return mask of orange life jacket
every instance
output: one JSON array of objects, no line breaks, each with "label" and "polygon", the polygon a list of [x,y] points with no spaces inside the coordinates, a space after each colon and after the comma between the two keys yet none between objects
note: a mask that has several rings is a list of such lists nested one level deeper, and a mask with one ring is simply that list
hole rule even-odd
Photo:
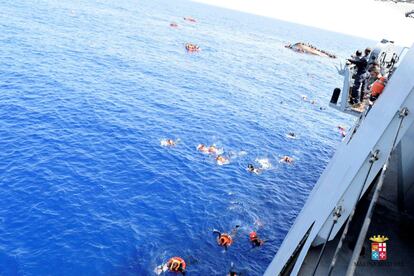
[{"label": "orange life jacket", "polygon": [[222,246],[230,246],[232,243],[233,242],[231,236],[229,234],[223,233],[225,234],[221,234],[217,241],[218,241],[218,244]]},{"label": "orange life jacket", "polygon": [[385,87],[385,78],[383,77],[374,82],[371,88],[371,95],[374,97],[378,97],[383,91]]},{"label": "orange life jacket", "polygon": [[186,268],[186,264],[184,260],[182,258],[178,257],[174,257],[170,258],[167,264],[168,269],[173,272],[180,272],[180,266],[182,271],[184,271]]},{"label": "orange life jacket", "polygon": [[250,241],[252,241],[258,239],[257,234],[256,232],[252,231],[249,235]]}]

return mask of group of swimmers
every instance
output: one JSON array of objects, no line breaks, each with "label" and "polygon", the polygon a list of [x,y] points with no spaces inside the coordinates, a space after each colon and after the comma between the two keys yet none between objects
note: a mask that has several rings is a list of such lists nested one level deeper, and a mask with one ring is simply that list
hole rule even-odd
[{"label": "group of swimmers", "polygon": [[[196,23],[197,21],[197,20],[191,17],[183,17],[183,20],[193,23]],[[178,24],[176,22],[172,22],[169,24],[171,25],[169,26],[174,28],[178,27]]]},{"label": "group of swimmers", "polygon": [[[186,43],[185,45],[185,49],[189,52],[196,52],[200,51],[200,47],[196,44],[192,43]],[[197,22],[197,20],[191,17],[183,17],[184,20],[188,22],[195,23]],[[171,22],[170,25],[171,28],[178,28],[178,24],[175,22]]]},{"label": "group of swimmers", "polygon": [[[218,148],[215,144],[208,146],[204,144],[200,144],[195,148],[201,153],[213,156],[216,162],[219,166],[230,164],[230,159],[224,152],[223,148]],[[261,164],[259,168],[250,163],[247,167],[247,171],[253,173],[258,174],[267,169],[271,166],[267,158],[265,163],[263,160],[259,160]],[[166,147],[172,147],[176,146],[180,139],[175,140],[171,139],[161,139],[160,145]],[[280,158],[279,163],[293,164],[294,160],[292,157],[286,155]],[[297,137],[294,132],[290,132],[285,136],[290,139],[296,139]]]},{"label": "group of swimmers", "polygon": [[227,156],[223,155],[223,149],[217,148],[214,144],[208,147],[207,146],[203,144],[199,144],[197,147],[197,150],[202,153],[212,155],[215,157],[215,160],[218,165],[225,165],[230,163],[230,159]]},{"label": "group of swimmers", "polygon": [[[159,275],[165,272],[181,273],[181,274],[185,275],[187,266],[187,264],[183,258],[175,256],[171,258],[164,264],[156,267],[155,272]],[[232,245],[235,237],[240,226],[241,225],[236,225],[230,233],[223,233],[218,230],[214,229],[213,234],[217,235],[216,241],[218,246],[223,247],[225,251]],[[251,231],[249,234],[249,241],[253,249],[264,245],[265,240],[260,239],[256,231]],[[233,262],[228,274],[230,276],[237,276],[242,275],[237,271],[234,268]]]}]

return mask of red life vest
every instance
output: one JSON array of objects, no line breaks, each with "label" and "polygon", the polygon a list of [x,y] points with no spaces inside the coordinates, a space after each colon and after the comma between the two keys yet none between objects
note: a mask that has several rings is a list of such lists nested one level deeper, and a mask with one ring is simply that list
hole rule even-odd
[{"label": "red life vest", "polygon": [[371,88],[371,95],[374,97],[378,97],[383,91],[385,87],[385,80],[387,80],[383,77],[379,78],[381,79],[376,80],[373,84]]}]

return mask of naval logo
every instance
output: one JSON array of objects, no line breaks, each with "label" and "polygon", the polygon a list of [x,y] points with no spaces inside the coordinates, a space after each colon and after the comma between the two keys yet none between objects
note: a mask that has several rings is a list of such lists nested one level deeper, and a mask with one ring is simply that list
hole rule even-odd
[{"label": "naval logo", "polygon": [[374,261],[383,261],[387,260],[387,246],[386,241],[389,240],[386,236],[374,236],[369,239],[372,241],[371,246],[371,259]]}]

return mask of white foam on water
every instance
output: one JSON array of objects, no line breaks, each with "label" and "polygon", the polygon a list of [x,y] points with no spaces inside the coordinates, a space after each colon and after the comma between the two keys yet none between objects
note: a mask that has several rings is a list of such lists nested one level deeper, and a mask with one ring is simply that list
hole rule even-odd
[{"label": "white foam on water", "polygon": [[260,168],[264,170],[270,169],[272,166],[272,165],[268,158],[258,158],[255,160],[259,165],[260,163]]}]

